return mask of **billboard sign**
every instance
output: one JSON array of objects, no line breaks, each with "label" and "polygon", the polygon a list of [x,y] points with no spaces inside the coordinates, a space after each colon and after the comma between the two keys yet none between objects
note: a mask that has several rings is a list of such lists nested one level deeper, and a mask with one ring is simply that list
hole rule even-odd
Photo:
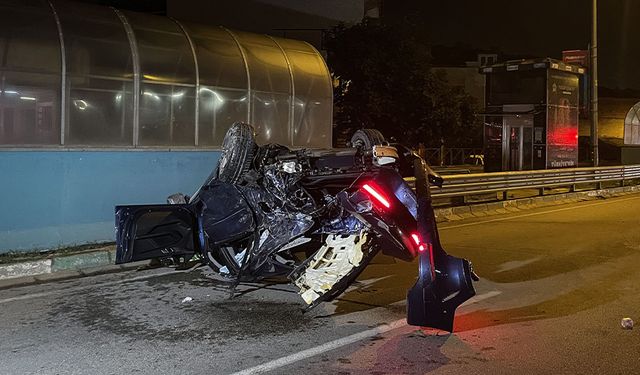
[{"label": "billboard sign", "polygon": [[548,88],[547,138],[547,168],[577,167],[578,158],[578,127],[579,83],[578,76],[549,71]]},{"label": "billboard sign", "polygon": [[563,56],[563,62],[567,64],[578,65],[586,68],[589,67],[589,60],[590,55],[588,50],[567,50],[562,52]]}]

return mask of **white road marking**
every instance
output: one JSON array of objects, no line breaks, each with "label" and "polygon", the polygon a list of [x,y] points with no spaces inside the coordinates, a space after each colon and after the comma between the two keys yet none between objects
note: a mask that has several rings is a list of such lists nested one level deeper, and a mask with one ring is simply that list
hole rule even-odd
[{"label": "white road marking", "polygon": [[547,210],[540,212],[526,214],[493,219],[469,223],[453,225],[443,226],[438,227],[439,230],[443,230],[479,225],[491,223],[511,220],[520,218],[536,216],[552,213],[565,211],[597,206],[631,200],[635,200],[640,199],[640,197],[631,197],[633,198],[615,199],[608,201],[589,204],[579,205],[551,210]]},{"label": "white road marking", "polygon": [[231,374],[232,375],[240,375],[257,374],[271,371],[320,354],[337,349],[344,346],[393,330],[406,326],[407,324],[405,319],[400,319],[389,324],[385,324],[374,328],[348,336],[308,349],[283,357]]},{"label": "white road marking", "polygon": [[468,300],[461,305],[460,304],[459,308],[475,304],[487,299],[494,297],[501,294],[503,292],[495,290],[497,291],[492,291],[485,293],[481,295],[477,295]]},{"label": "white road marking", "polygon": [[[401,319],[388,324],[381,325],[377,327],[348,336],[308,349],[283,357],[231,374],[229,375],[240,375],[259,374],[275,370],[292,364],[342,347],[362,340],[371,337],[408,326],[406,319]],[[474,297],[461,306],[472,304],[501,294],[501,291],[492,291]],[[397,305],[406,302],[405,300],[394,303],[393,305]]]}]

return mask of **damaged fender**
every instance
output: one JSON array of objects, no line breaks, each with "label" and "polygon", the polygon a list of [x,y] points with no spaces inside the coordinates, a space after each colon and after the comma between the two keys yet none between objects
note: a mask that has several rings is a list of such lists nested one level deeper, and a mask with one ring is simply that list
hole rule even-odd
[{"label": "damaged fender", "polygon": [[428,180],[429,170],[423,160],[416,160],[414,164],[416,180],[416,191],[418,206],[417,220],[418,224],[417,230],[423,243],[420,248],[419,259],[419,273],[417,282],[409,291],[407,297],[407,321],[408,325],[430,327],[452,332],[455,312],[458,307],[476,294],[471,280],[478,279],[473,272],[469,261],[448,255],[441,246],[438,235],[435,217],[430,196]]}]

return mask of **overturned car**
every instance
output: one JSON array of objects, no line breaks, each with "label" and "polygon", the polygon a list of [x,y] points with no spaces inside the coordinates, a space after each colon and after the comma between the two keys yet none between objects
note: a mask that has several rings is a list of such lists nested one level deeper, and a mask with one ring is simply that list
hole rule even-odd
[{"label": "overturned car", "polygon": [[[430,169],[423,160],[404,146],[387,143],[382,135],[375,129],[359,129],[351,139],[352,148],[332,150],[293,150],[278,144],[256,145],[253,126],[236,122],[224,137],[222,154],[216,168],[193,197],[175,194],[168,198],[168,204],[116,206],[117,264],[156,258],[166,265],[195,261],[207,265],[220,275],[233,282],[259,281],[269,277],[286,276],[296,288],[309,309],[338,297],[359,275],[378,252],[406,261],[419,257],[419,278],[408,294],[408,322],[413,325],[428,326],[452,331],[455,308],[475,294],[472,282],[476,277],[468,261],[448,256],[440,245],[429,192],[429,183],[440,185],[443,180]],[[416,193],[403,179],[409,176],[416,176]]]}]

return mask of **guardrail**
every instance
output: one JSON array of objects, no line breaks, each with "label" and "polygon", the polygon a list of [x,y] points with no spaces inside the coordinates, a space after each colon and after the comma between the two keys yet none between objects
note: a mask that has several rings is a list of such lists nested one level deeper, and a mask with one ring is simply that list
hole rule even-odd
[{"label": "guardrail", "polygon": [[[453,197],[464,197],[475,195],[494,193],[502,193],[505,200],[509,191],[529,189],[538,189],[538,195],[545,195],[545,190],[554,188],[569,187],[571,191],[576,191],[577,185],[585,190],[601,189],[604,182],[617,182],[623,187],[632,180],[640,179],[640,165],[624,166],[565,169],[505,172],[452,175],[442,176],[444,180],[442,188],[435,187],[431,188],[433,196],[442,198]],[[409,185],[414,185],[416,180],[408,179]],[[586,189],[583,186],[589,184],[594,185]]]},{"label": "guardrail", "polygon": [[[483,154],[482,148],[454,148],[443,147],[439,148],[424,148],[424,158],[431,166],[446,165],[460,165],[470,163],[472,160],[468,160],[473,154],[478,156]],[[472,164],[480,161],[473,160]]]}]

